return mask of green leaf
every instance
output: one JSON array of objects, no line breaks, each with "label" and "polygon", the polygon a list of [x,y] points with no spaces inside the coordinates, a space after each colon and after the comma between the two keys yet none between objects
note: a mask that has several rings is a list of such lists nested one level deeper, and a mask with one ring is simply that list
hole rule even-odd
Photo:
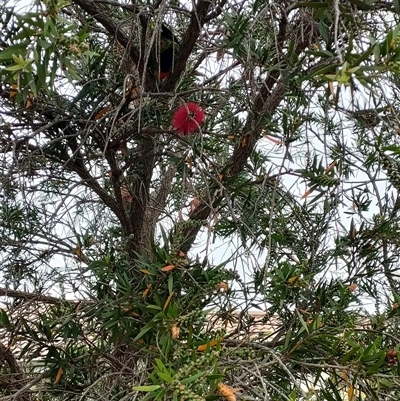
[{"label": "green leaf", "polygon": [[388,145],[390,146],[382,146],[382,149],[383,151],[388,150],[394,153],[395,154],[400,154],[400,147],[398,146],[392,145]]},{"label": "green leaf", "polygon": [[334,382],[330,379],[328,379],[329,387],[332,391],[336,398],[334,399],[337,401],[342,401],[342,398],[338,390],[338,388],[337,383]]},{"label": "green leaf", "polygon": [[284,347],[286,348],[284,349],[287,349],[289,345],[292,338],[292,329],[290,326],[286,334]]},{"label": "green leaf", "polygon": [[307,331],[305,332],[309,333],[309,328],[307,324],[304,320],[302,316],[296,308],[296,312],[297,314],[299,319],[302,326],[303,327],[299,330],[298,334],[302,333],[303,331]]},{"label": "green leaf", "polygon": [[329,72],[335,71],[335,70],[341,65],[337,63],[333,63],[328,65],[317,69],[310,74],[307,75],[300,80],[303,81],[304,81],[309,79],[315,77],[319,76],[324,75]]},{"label": "green leaf", "polygon": [[157,366],[160,371],[166,371],[167,369],[163,362],[158,358],[156,358],[155,361]]},{"label": "green leaf", "polygon": [[298,7],[311,8],[328,8],[329,4],[330,3],[320,2],[299,2],[296,4]]},{"label": "green leaf", "polygon": [[[154,400],[156,401],[159,400],[163,399],[166,391],[165,389],[162,389],[156,396]],[[145,401],[144,399],[143,401]]]},{"label": "green leaf", "polygon": [[376,44],[372,44],[363,54],[362,53],[359,57],[354,63],[355,67],[356,66],[360,65],[363,61],[367,60],[369,56],[373,53],[376,46]]},{"label": "green leaf", "polygon": [[168,372],[157,372],[157,375],[163,380],[168,383],[172,383],[173,381],[172,377],[170,376]]},{"label": "green leaf", "polygon": [[160,225],[160,229],[163,240],[164,247],[165,246],[167,246],[169,242],[168,237],[168,236],[162,225]]},{"label": "green leaf", "polygon": [[349,352],[345,354],[341,360],[341,363],[344,364],[346,362],[355,354],[360,350],[360,347],[353,347]]},{"label": "green leaf", "polygon": [[161,386],[159,385],[151,385],[147,386],[137,386],[133,387],[133,390],[145,392],[152,392],[157,390],[161,388]]},{"label": "green leaf", "polygon": [[10,326],[10,324],[11,324],[6,312],[6,311],[0,308],[0,326]]},{"label": "green leaf", "polygon": [[24,68],[24,66],[19,64],[17,65],[13,65],[5,68],[5,70],[10,71],[16,71],[23,70]]},{"label": "green leaf", "polygon": [[207,378],[209,380],[219,380],[224,378],[226,376],[222,374],[214,374],[212,375],[208,375]]},{"label": "green leaf", "polygon": [[378,381],[381,386],[385,388],[393,388],[395,385],[394,381],[391,381],[387,379],[383,378],[379,378]]},{"label": "green leaf", "polygon": [[118,320],[111,320],[105,323],[104,324],[104,328],[106,329],[110,329],[118,325]]},{"label": "green leaf", "polygon": [[16,64],[23,65],[26,63],[24,58],[20,53],[19,55],[13,54],[12,57],[13,60]]},{"label": "green leaf", "polygon": [[394,10],[395,8],[396,13],[400,15],[400,1],[398,0],[393,0]]},{"label": "green leaf", "polygon": [[156,317],[155,315],[155,318],[153,318],[153,320],[146,324],[136,337],[133,339],[133,343],[134,342],[138,340],[142,337],[156,325],[160,321],[157,319],[155,319]]},{"label": "green leaf", "polygon": [[13,55],[21,55],[25,54],[27,45],[29,45],[26,43],[21,43],[21,44],[10,46],[0,52],[0,60],[11,60],[13,59]]},{"label": "green leaf", "polygon": [[322,37],[325,42],[328,43],[329,43],[329,30],[325,23],[321,20],[318,25],[319,25],[319,29]]},{"label": "green leaf", "polygon": [[[335,57],[333,56],[335,55],[331,52],[327,50],[312,50],[308,51],[305,53],[312,55],[316,57],[331,58]],[[330,69],[333,67],[329,66]]]},{"label": "green leaf", "polygon": [[182,384],[188,384],[193,382],[206,374],[207,371],[201,371],[194,375],[182,380],[181,381]]},{"label": "green leaf", "polygon": [[52,47],[52,43],[47,41],[43,39],[39,39],[38,41],[38,45],[39,44],[41,48],[46,49],[48,49],[51,45]]},{"label": "green leaf", "polygon": [[168,280],[168,291],[170,295],[173,291],[173,285],[174,283],[173,274],[170,274]]},{"label": "green leaf", "polygon": [[34,79],[32,78],[29,79],[30,84],[30,88],[32,92],[35,97],[38,95],[38,92],[36,84]]},{"label": "green leaf", "polygon": [[350,0],[350,3],[352,3],[357,6],[357,7],[359,10],[368,11],[372,9],[371,4],[375,1],[355,0]]},{"label": "green leaf", "polygon": [[146,309],[152,309],[161,311],[162,309],[160,306],[156,305],[148,305],[147,304]]},{"label": "green leaf", "polygon": [[370,366],[366,372],[367,375],[372,375],[370,374],[378,373],[379,368],[380,368],[385,360],[386,356],[386,353],[382,353],[382,355],[379,360],[378,360],[371,366]]}]

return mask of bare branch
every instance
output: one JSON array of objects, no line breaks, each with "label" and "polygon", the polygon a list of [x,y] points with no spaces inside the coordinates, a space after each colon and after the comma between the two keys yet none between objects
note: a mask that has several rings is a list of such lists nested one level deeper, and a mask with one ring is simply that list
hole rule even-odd
[{"label": "bare branch", "polygon": [[[133,45],[131,40],[124,32],[121,28],[113,19],[109,17],[109,13],[107,11],[100,3],[89,0],[72,0],[74,2],[95,19],[104,26],[104,27],[112,36],[116,38],[121,45],[128,50],[130,56],[135,65],[139,67],[141,64],[143,69],[142,57],[138,49]],[[149,69],[146,72],[146,81],[149,83],[155,81]],[[139,71],[141,76],[144,71]],[[116,4],[109,4],[113,6]]]},{"label": "bare branch", "polygon": [[[1,342],[0,345],[0,367],[2,371],[2,374],[0,378],[0,384],[3,389],[14,392],[13,399],[16,401],[30,401],[31,397],[25,392],[26,386],[27,381],[24,374],[18,364],[14,356],[9,347],[5,347]],[[7,365],[6,372],[4,372],[4,366]]]},{"label": "bare branch", "polygon": [[205,22],[205,17],[210,6],[210,2],[206,0],[200,0],[196,7],[192,13],[191,20],[178,52],[175,58],[172,72],[170,73],[162,86],[162,90],[166,92],[172,91],[180,76],[184,70],[188,59],[193,50],[201,31],[201,29]]},{"label": "bare branch", "polygon": [[60,298],[49,296],[44,295],[36,293],[32,293],[21,291],[12,290],[4,288],[0,288],[0,296],[19,299],[20,300],[31,301],[35,301],[42,302],[48,304],[53,304],[53,305],[66,303],[74,305],[82,302],[86,303],[89,301],[81,300],[67,300]]}]

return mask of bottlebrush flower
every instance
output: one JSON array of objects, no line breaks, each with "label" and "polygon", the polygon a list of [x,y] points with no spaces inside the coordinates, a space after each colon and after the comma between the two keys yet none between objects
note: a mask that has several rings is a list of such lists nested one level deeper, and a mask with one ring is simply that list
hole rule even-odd
[{"label": "bottlebrush flower", "polygon": [[204,120],[205,116],[205,112],[200,106],[193,102],[190,102],[178,108],[173,117],[172,121],[172,125],[181,135],[185,135],[193,133]]}]

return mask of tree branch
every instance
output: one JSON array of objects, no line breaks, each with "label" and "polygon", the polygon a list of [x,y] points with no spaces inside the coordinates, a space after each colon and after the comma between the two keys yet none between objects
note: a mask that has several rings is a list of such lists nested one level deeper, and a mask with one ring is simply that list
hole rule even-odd
[{"label": "tree branch", "polygon": [[[2,389],[14,392],[13,396],[15,401],[28,401],[32,398],[28,394],[24,393],[25,385],[27,381],[24,374],[18,364],[14,356],[9,347],[5,347],[1,342],[0,345],[0,370],[3,372],[0,378],[0,382]],[[8,372],[4,373],[3,366],[7,364],[9,373]]]},{"label": "tree branch", "polygon": [[175,57],[173,69],[169,74],[162,86],[162,91],[168,92],[173,90],[178,80],[185,68],[188,59],[193,50],[201,31],[201,29],[205,22],[205,17],[210,6],[210,1],[206,0],[200,0],[195,8],[192,12],[191,19],[187,30],[184,36],[178,52]]},{"label": "tree branch", "polygon": [[119,206],[115,199],[108,194],[90,174],[84,166],[77,166],[71,159],[66,162],[66,167],[70,170],[78,174],[83,181],[84,186],[85,185],[94,191],[104,203],[105,205],[109,207],[119,220],[121,224],[123,230],[123,234],[126,236],[130,235],[133,231],[130,222],[126,217],[125,213]]},{"label": "tree branch", "polygon": [[[278,77],[282,74],[282,68],[277,68],[271,71],[254,100],[255,109],[254,113],[249,113],[244,129],[244,132],[230,159],[222,171],[227,171],[226,180],[242,172],[247,162],[259,139],[259,133],[263,125],[261,120],[267,115],[272,115],[272,114],[284,97],[286,90],[283,77],[278,81]],[[214,200],[211,205],[207,199],[203,199],[195,209],[189,214],[189,221],[199,221],[208,219],[213,210],[222,202],[223,198],[214,196]],[[186,253],[190,250],[201,227],[199,224],[187,224],[183,234],[184,239],[181,250]],[[278,30],[276,47],[281,50],[287,37],[287,18],[286,11],[283,10]],[[299,55],[308,46],[308,41],[304,40],[302,42],[298,42],[294,52]],[[277,55],[274,65],[279,65],[279,60]],[[315,31],[311,30],[310,37],[315,35]],[[219,191],[218,187],[213,191]]]},{"label": "tree branch", "polygon": [[90,301],[78,300],[70,300],[70,301],[55,297],[49,296],[44,295],[36,293],[32,293],[21,291],[11,290],[4,288],[0,288],[0,297],[4,297],[15,298],[20,300],[31,301],[35,301],[42,302],[48,304],[60,304],[64,303],[75,304],[82,303],[80,302],[90,303]]},{"label": "tree branch", "polygon": [[82,183],[96,193],[103,202],[116,216],[120,222],[125,236],[132,234],[132,228],[124,210],[121,209],[115,199],[106,192],[100,185],[93,176],[89,173],[84,164],[81,155],[77,153],[79,148],[78,144],[75,144],[69,140],[68,142],[75,156],[71,157],[66,154],[57,159],[52,154],[47,152],[43,149],[31,144],[24,144],[30,151],[39,155],[45,155],[48,160],[59,163],[64,162],[67,169],[77,174],[82,179]]},{"label": "tree branch", "polygon": [[216,6],[214,10],[214,11],[209,14],[204,18],[204,22],[208,22],[216,18],[222,13],[223,9],[223,8],[227,2],[227,0],[221,0]]},{"label": "tree branch", "polygon": [[143,229],[143,237],[142,239],[143,245],[146,249],[150,249],[150,242],[153,237],[156,225],[160,215],[165,208],[168,196],[170,194],[172,181],[176,173],[176,169],[175,166],[170,166],[162,178],[159,188],[151,194],[149,204],[146,211],[145,221]]},{"label": "tree branch", "polygon": [[130,213],[130,222],[132,229],[132,233],[136,234],[130,242],[129,250],[132,254],[136,252],[140,253],[144,251],[142,239],[144,235],[143,230],[146,212],[148,207],[150,187],[155,161],[154,151],[155,147],[153,140],[151,138],[147,138],[140,141],[138,148],[138,154],[139,158],[135,167],[137,171],[137,176],[132,186],[133,198]]},{"label": "tree branch", "polygon": [[[73,0],[73,2],[79,6],[101,24],[123,47],[127,49],[130,56],[137,67],[144,63],[141,63],[143,56],[137,48],[133,45],[131,40],[118,25],[109,16],[109,12],[100,4],[91,0]],[[148,68],[145,73],[147,82],[154,82],[154,78]],[[139,69],[140,77],[144,72]],[[109,4],[113,6],[116,4]]]}]

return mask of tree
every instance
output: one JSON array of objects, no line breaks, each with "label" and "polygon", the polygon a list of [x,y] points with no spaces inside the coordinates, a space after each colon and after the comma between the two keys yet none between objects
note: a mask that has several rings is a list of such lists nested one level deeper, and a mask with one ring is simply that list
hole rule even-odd
[{"label": "tree", "polygon": [[42,0],[23,7],[4,2],[1,6],[2,29],[1,50],[1,221],[0,400],[204,400],[352,400],[395,400],[399,398],[398,327],[400,296],[398,276],[399,212],[398,78],[400,56],[397,2],[347,0],[338,2],[262,1],[131,2],[106,0]]}]

